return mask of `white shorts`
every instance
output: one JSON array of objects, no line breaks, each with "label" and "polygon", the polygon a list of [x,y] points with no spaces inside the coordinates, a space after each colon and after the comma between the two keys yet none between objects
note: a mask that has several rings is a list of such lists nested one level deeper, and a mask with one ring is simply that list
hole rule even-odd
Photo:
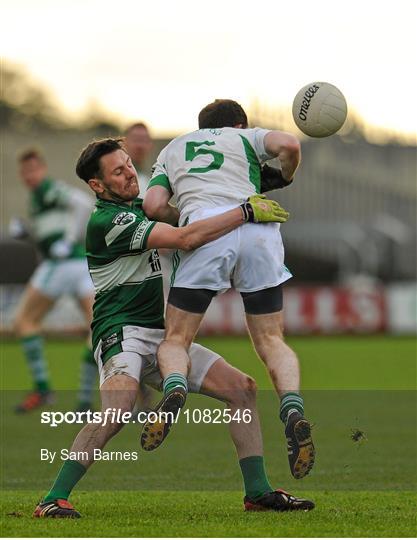
[{"label": "white shorts", "polygon": [[[101,340],[93,353],[99,370],[100,386],[108,379],[113,376],[123,374],[145,383],[158,390],[162,390],[162,379],[157,364],[157,349],[164,337],[165,331],[161,329],[152,329],[136,326],[123,326],[123,339],[120,343],[122,351],[111,357],[103,364],[102,359]],[[188,377],[189,392],[198,393],[209,369],[220,356],[200,345],[193,343],[188,352],[191,361],[191,365]]]},{"label": "white shorts", "polygon": [[45,295],[54,299],[66,294],[82,298],[94,296],[94,287],[89,273],[86,258],[80,259],[69,259],[60,261],[56,260],[47,260],[42,262],[36,269],[30,280],[30,285]]},{"label": "white shorts", "polygon": [[[224,293],[228,288],[233,288],[240,292],[252,292],[277,286],[293,276],[284,264],[284,248],[280,232],[280,225],[276,223],[255,224],[249,223],[243,225],[224,236],[191,252],[178,251],[173,258],[173,272],[170,286],[194,289],[207,289]],[[194,212],[190,217],[189,222],[194,222],[230,210],[233,206],[212,209],[204,209]]]}]

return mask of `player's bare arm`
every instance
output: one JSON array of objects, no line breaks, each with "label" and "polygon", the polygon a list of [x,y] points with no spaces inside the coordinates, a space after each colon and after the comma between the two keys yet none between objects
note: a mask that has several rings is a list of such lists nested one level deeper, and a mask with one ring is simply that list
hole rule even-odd
[{"label": "player's bare arm", "polygon": [[179,218],[179,211],[173,206],[169,202],[172,196],[172,195],[167,189],[162,186],[157,185],[148,189],[144,199],[143,208],[147,216],[152,219],[156,219],[162,222],[168,223],[171,225],[177,225]]},{"label": "player's bare arm", "polygon": [[173,227],[165,223],[158,223],[152,230],[149,236],[147,244],[147,248],[169,248],[180,249],[186,251],[190,251],[197,248],[222,236],[233,230],[245,222],[242,210],[238,207],[219,216],[199,221],[181,228]]},{"label": "player's bare arm", "polygon": [[149,236],[147,244],[147,248],[175,248],[187,251],[193,250],[205,244],[215,240],[237,228],[244,223],[249,222],[275,222],[287,219],[289,214],[284,210],[274,201],[268,200],[261,196],[253,196],[245,203],[236,208],[219,215],[195,222],[184,227],[176,228],[164,223],[159,223],[154,227]]},{"label": "player's bare arm", "polygon": [[295,173],[301,160],[301,148],[298,139],[293,135],[289,133],[278,131],[271,131],[265,135],[264,141],[265,149],[269,155],[277,157],[280,161],[281,165],[283,179],[288,182],[292,181]]}]

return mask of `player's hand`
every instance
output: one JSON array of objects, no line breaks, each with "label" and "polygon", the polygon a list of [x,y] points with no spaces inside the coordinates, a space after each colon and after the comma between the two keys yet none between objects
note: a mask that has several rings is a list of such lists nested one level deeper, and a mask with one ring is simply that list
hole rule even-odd
[{"label": "player's hand", "polygon": [[282,189],[292,184],[293,179],[288,180],[282,175],[282,170],[265,164],[261,169],[261,178],[260,189],[261,193],[277,189]]},{"label": "player's hand", "polygon": [[73,249],[73,245],[66,240],[62,239],[56,241],[51,245],[49,250],[49,254],[52,258],[59,259],[63,259],[69,257]]},{"label": "player's hand", "polygon": [[8,227],[8,232],[10,237],[15,239],[19,239],[24,238],[28,236],[28,231],[23,220],[19,218],[13,216],[10,220]]},{"label": "player's hand", "polygon": [[272,222],[285,223],[289,217],[289,213],[284,209],[275,201],[268,199],[263,195],[255,195],[248,198],[246,202],[241,205],[242,210],[244,214],[244,220],[247,222],[259,223],[264,222]]}]

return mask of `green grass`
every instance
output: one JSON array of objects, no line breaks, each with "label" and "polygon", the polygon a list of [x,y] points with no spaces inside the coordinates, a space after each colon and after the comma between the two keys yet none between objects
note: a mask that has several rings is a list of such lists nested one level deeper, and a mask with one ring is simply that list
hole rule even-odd
[{"label": "green grass", "polygon": [[[317,463],[310,476],[297,483],[289,474],[281,425],[277,420],[278,403],[265,370],[254,354],[247,340],[242,338],[208,338],[201,341],[221,354],[234,365],[254,376],[260,389],[258,396],[268,474],[273,485],[313,499],[318,507],[309,514],[247,514],[243,512],[240,472],[226,426],[186,425],[183,419],[162,447],[155,453],[140,453],[138,462],[97,462],[74,491],[71,499],[84,518],[74,523],[30,519],[35,504],[50,486],[60,465],[57,461],[51,465],[39,461],[39,448],[55,450],[69,446],[80,426],[64,426],[53,429],[39,423],[39,413],[19,418],[9,411],[30,383],[18,344],[12,341],[2,344],[2,389],[2,536],[267,536],[414,536],[416,532],[415,510],[416,464],[416,343],[410,338],[366,337],[314,337],[288,340],[300,357],[307,414],[315,422],[314,433],[317,450]],[[54,386],[59,391],[57,409],[70,410],[75,399],[73,390],[77,387],[79,359],[84,345],[78,342],[49,342],[46,347]],[[107,446],[109,450],[138,451],[138,427],[130,424]],[[189,407],[220,406],[220,404],[195,395],[187,401]],[[355,428],[363,430],[368,438],[360,444],[352,441],[351,430]]]},{"label": "green grass", "polygon": [[120,492],[116,494],[103,492],[82,493],[74,494],[73,502],[85,514],[81,520],[68,521],[62,520],[35,520],[30,517],[33,510],[33,502],[38,494],[33,492],[7,492],[4,497],[3,508],[4,521],[3,532],[4,536],[19,537],[31,536],[38,537],[166,537],[217,537],[364,537],[412,537],[416,534],[415,519],[416,500],[412,493],[404,493],[400,499],[396,493],[362,492],[304,493],[314,499],[318,507],[310,513],[246,513],[242,511],[240,492],[211,493],[207,492]]}]

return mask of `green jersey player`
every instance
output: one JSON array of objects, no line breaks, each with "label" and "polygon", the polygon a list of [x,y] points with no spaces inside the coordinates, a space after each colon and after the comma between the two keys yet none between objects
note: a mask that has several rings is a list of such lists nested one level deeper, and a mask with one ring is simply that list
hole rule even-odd
[{"label": "green jersey player", "polygon": [[[92,206],[92,200],[87,195],[63,182],[50,178],[47,173],[47,165],[45,159],[37,149],[28,149],[21,154],[18,161],[20,175],[25,185],[30,190],[30,233],[43,259],[35,271],[22,297],[15,319],[15,330],[21,340],[22,346],[34,383],[34,389],[16,408],[17,413],[26,413],[52,400],[51,387],[40,330],[41,322],[60,296],[67,294],[75,298],[89,327],[91,320],[94,291],[85,256],[84,240],[85,228]],[[91,407],[92,393],[97,375],[97,370],[89,341],[83,355],[81,382],[78,398],[78,410],[86,410]]]},{"label": "green jersey player", "polygon": [[[187,353],[213,296],[232,287],[240,292],[244,305],[248,330],[257,353],[266,365],[281,402],[279,416],[284,423],[288,446],[289,465],[293,476],[298,479],[304,477],[313,466],[315,454],[309,422],[304,418],[303,400],[299,393],[300,383],[298,359],[283,339],[282,284],[292,276],[284,264],[284,253],[279,224],[267,223],[250,227],[246,225],[217,240],[190,253],[178,252],[168,299],[166,318],[166,336],[158,351],[159,367],[164,378],[170,378],[175,372],[179,385],[186,394]],[[258,128],[249,129],[246,113],[239,104],[231,100],[217,100],[199,112],[199,130],[173,139],[160,153],[145,197],[144,206],[146,213],[155,219],[169,220],[174,212],[167,203],[174,194],[180,214],[180,223],[193,222],[235,207],[248,197],[260,192],[261,184],[261,167],[268,159],[279,158],[282,168],[280,174],[283,186],[291,182],[300,160],[300,144],[292,134]],[[143,440],[143,446],[147,449],[147,441]]]},{"label": "green jersey player", "polygon": [[[161,391],[162,381],[157,365],[156,352],[164,333],[162,280],[157,247],[178,248],[188,251],[211,241],[237,228],[247,221],[285,221],[287,214],[276,203],[256,197],[225,213],[180,228],[148,220],[142,209],[142,201],[137,198],[139,192],[137,174],[128,155],[114,138],[91,143],[82,153],[77,163],[77,174],[88,183],[97,196],[97,203],[87,228],[87,246],[89,267],[96,291],[93,322],[94,353],[99,368],[102,411],[117,409],[121,414],[130,412],[134,405],[140,379]],[[244,503],[246,510],[308,510],[314,507],[314,503],[271,488],[264,470],[261,434],[255,401],[255,385],[253,380],[228,364],[215,353],[194,343],[190,348],[190,369],[188,375],[188,384],[191,391],[199,392],[227,402],[232,411],[246,408],[251,411],[250,423],[232,422],[229,428],[236,447],[244,480],[246,494]],[[110,438],[120,430],[124,423],[117,421],[102,424],[90,423],[83,428],[74,441],[71,450],[80,460],[69,459],[64,463],[52,488],[35,510],[35,517],[81,517],[68,501],[69,493],[94,461],[94,450],[102,449]],[[165,413],[175,406],[181,397],[175,377],[164,381],[164,399]],[[158,430],[166,431],[170,428],[169,418],[161,419]]]}]

